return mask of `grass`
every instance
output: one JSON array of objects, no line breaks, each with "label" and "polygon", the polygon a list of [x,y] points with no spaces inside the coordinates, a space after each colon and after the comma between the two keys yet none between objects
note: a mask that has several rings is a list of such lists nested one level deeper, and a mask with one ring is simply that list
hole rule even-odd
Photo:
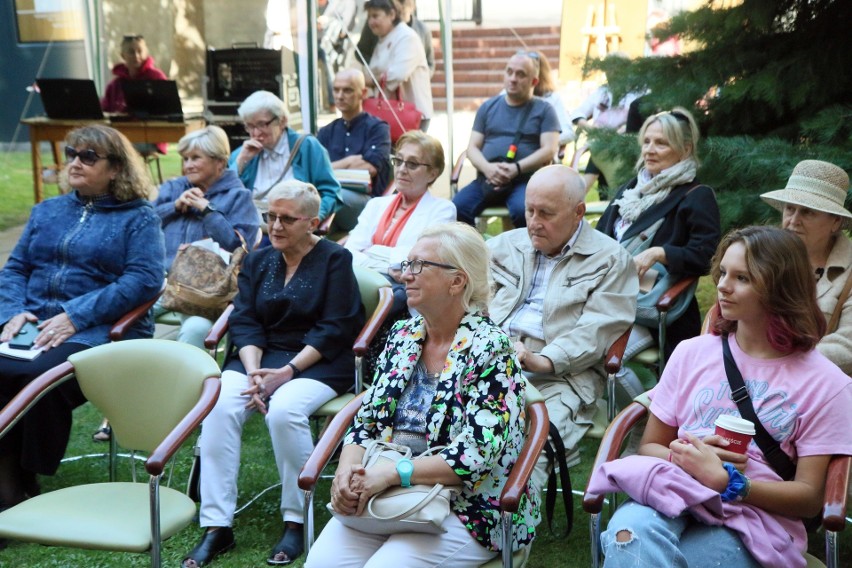
[{"label": "grass", "polygon": [[[279,538],[282,527],[278,509],[279,493],[275,489],[260,497],[235,520],[237,548],[220,558],[214,565],[223,568],[238,568],[263,565],[272,546]],[[554,535],[542,523],[528,564],[529,568],[582,567],[591,565],[587,514],[582,510],[579,496],[574,499],[574,528],[567,538],[561,536],[566,518],[561,502],[557,502],[554,518]],[[149,557],[143,554],[130,554],[47,547],[31,544],[11,542],[6,550],[0,551],[0,567],[13,566],[20,568],[66,567],[141,567],[149,565]],[[240,474],[238,502],[241,506],[278,479],[266,428],[262,420],[255,417],[246,424]],[[0,230],[24,223],[32,205],[32,178],[29,153],[0,153],[0,179],[3,183],[5,198],[0,204]],[[63,463],[56,476],[41,478],[43,490],[47,491],[82,482],[107,481],[106,458],[89,458]],[[101,419],[93,405],[86,404],[75,411],[71,438],[66,456],[76,456],[106,452],[106,444],[93,442],[91,436]],[[184,554],[194,546],[201,533],[196,523],[164,543],[163,566],[178,566]],[[582,462],[571,470],[573,489],[583,491],[597,447],[597,440],[584,440],[581,445]],[[172,487],[183,490],[188,476],[194,440],[189,440],[179,452],[172,475]],[[329,481],[322,481],[316,491],[316,525],[321,528],[329,518],[323,507],[329,495]],[[709,277],[703,277],[696,292],[703,312],[713,299],[714,291]],[[852,538],[846,530],[839,538],[841,566],[852,564]],[[161,159],[165,177],[179,175],[180,164],[173,146],[168,155]],[[822,534],[813,534],[809,549],[820,558],[824,557]],[[119,464],[119,479],[131,480],[129,460],[123,458]],[[56,185],[45,185],[46,196],[58,195]],[[136,470],[142,480],[146,477],[141,462]],[[297,568],[303,565],[302,557],[292,565]],[[489,229],[499,230],[499,221]]]}]

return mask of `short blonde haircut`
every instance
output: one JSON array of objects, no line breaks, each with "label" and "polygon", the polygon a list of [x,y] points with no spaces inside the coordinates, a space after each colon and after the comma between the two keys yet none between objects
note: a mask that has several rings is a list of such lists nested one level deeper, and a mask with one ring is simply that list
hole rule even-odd
[{"label": "short blonde haircut", "polygon": [[287,180],[276,184],[270,191],[267,197],[267,202],[270,204],[276,201],[283,200],[291,200],[297,202],[301,213],[311,217],[318,217],[321,199],[317,190],[314,185],[296,180]]},{"label": "short blonde haircut", "polygon": [[419,130],[410,130],[403,134],[398,140],[395,146],[396,151],[400,150],[405,144],[412,144],[417,146],[421,149],[425,156],[430,168],[436,172],[436,179],[442,174],[445,168],[445,159],[444,150],[440,141],[436,138]]},{"label": "short blonde haircut", "polygon": [[[676,107],[669,111],[662,112],[648,117],[643,124],[638,134],[638,140],[641,148],[648,127],[655,122],[659,122],[670,147],[684,157],[681,161],[690,160],[694,161],[697,168],[700,164],[697,154],[698,144],[700,137],[700,131],[692,114],[683,107]],[[636,171],[640,170],[644,164],[641,154],[636,165]]]},{"label": "short blonde haircut", "polygon": [[457,222],[434,225],[425,229],[417,240],[428,238],[437,240],[440,262],[454,266],[466,275],[467,281],[462,297],[463,307],[466,312],[487,311],[491,295],[490,262],[490,254],[483,238],[473,227],[464,223]]},{"label": "short blonde haircut", "polygon": [[222,161],[227,162],[230,155],[230,148],[227,135],[223,129],[215,125],[211,125],[198,130],[194,131],[182,137],[178,143],[177,149],[179,154],[183,156],[188,152],[192,150],[197,150],[211,158]]}]

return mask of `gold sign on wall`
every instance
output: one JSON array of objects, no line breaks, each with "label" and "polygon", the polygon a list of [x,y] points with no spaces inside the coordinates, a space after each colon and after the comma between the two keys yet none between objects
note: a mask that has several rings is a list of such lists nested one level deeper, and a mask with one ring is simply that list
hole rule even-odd
[{"label": "gold sign on wall", "polygon": [[19,41],[23,43],[84,40],[84,33],[82,8],[83,2],[72,0],[15,0],[15,4]]}]

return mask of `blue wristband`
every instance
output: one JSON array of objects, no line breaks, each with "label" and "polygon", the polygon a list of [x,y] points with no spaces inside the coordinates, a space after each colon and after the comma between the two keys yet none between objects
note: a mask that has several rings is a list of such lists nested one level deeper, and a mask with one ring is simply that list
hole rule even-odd
[{"label": "blue wristband", "polygon": [[729,475],[729,480],[725,491],[720,494],[722,501],[726,502],[735,501],[740,501],[746,497],[750,488],[750,484],[749,479],[734,466],[729,463],[724,463],[723,466]]}]

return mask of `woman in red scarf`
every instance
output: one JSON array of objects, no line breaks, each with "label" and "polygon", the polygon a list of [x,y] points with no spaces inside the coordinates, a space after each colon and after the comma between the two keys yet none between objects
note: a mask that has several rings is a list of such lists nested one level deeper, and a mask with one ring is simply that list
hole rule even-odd
[{"label": "woman in red scarf", "polygon": [[[449,200],[432,196],[428,189],[445,169],[444,151],[439,140],[420,131],[409,131],[398,140],[395,153],[391,158],[394,168],[394,194],[371,199],[362,212],[345,245],[352,253],[354,264],[375,269],[383,273],[389,273],[392,280],[399,262],[406,259],[409,250],[426,227],[436,224],[455,221],[456,208]],[[399,308],[404,307],[405,297],[403,288],[399,297]]]}]

